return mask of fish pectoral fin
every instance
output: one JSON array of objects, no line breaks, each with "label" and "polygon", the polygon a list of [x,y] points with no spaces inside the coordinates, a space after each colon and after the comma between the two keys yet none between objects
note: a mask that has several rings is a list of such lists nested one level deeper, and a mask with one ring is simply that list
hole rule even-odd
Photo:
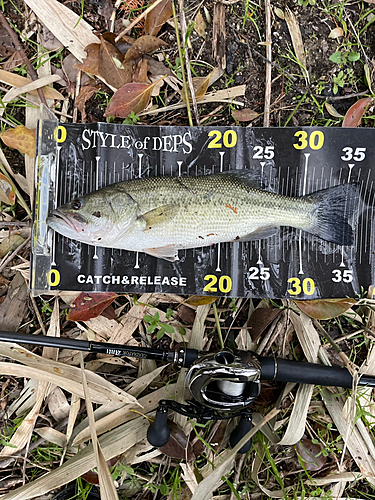
[{"label": "fish pectoral fin", "polygon": [[145,249],[143,250],[145,253],[157,258],[163,259],[172,262],[174,262],[179,260],[178,256],[178,252],[175,246],[173,245],[168,245],[164,247],[152,248]]},{"label": "fish pectoral fin", "polygon": [[263,227],[260,227],[253,232],[240,238],[235,240],[236,241],[249,241],[261,239],[266,239],[278,233],[279,227],[274,226],[270,227],[271,226],[267,226]]},{"label": "fish pectoral fin", "polygon": [[145,213],[141,217],[146,221],[146,226],[144,230],[145,231],[149,230],[166,222],[172,219],[177,215],[178,209],[178,205],[164,205]]}]

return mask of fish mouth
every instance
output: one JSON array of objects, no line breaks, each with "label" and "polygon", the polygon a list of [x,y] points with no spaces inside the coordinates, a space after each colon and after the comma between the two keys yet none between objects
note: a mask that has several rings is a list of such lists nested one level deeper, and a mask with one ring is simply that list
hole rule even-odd
[{"label": "fish mouth", "polygon": [[53,224],[64,225],[76,232],[80,232],[82,224],[88,224],[85,218],[78,214],[66,214],[58,210],[53,210],[52,215],[48,218],[48,222],[53,228]]}]

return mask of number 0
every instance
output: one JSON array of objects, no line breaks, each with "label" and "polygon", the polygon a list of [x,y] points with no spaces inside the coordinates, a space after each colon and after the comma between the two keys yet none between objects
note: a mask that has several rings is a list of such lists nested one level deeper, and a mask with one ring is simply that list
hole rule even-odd
[{"label": "number 0", "polygon": [[310,134],[309,142],[310,148],[314,150],[318,150],[321,149],[324,143],[324,137],[323,132],[319,131],[315,131]]},{"label": "number 0", "polygon": [[58,270],[54,269],[51,269],[47,274],[47,283],[51,286],[57,286],[60,282],[60,274]]},{"label": "number 0", "polygon": [[59,143],[63,143],[66,139],[67,135],[67,131],[65,127],[60,125],[55,130],[55,140]]}]

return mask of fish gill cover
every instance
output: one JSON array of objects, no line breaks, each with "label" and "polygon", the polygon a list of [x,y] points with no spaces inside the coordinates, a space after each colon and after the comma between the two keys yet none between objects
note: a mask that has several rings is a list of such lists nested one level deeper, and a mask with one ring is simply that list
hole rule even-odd
[{"label": "fish gill cover", "polygon": [[[373,131],[369,129],[287,128],[167,127],[129,126],[116,124],[60,125],[48,120],[40,123],[41,135],[47,139],[39,144],[39,165],[35,201],[35,219],[31,289],[36,293],[45,290],[63,290],[133,292],[153,292],[304,299],[353,296],[374,282],[374,174],[369,163],[374,149]],[[93,239],[84,238],[90,228]],[[99,191],[114,184],[119,186]]]}]

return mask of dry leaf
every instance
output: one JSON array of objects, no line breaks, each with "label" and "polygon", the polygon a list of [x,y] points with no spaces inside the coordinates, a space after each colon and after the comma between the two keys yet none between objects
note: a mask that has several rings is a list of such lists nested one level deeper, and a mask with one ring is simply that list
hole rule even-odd
[{"label": "dry leaf", "polygon": [[332,39],[336,39],[344,36],[344,30],[340,27],[335,27],[330,33],[328,37]]},{"label": "dry leaf", "polygon": [[37,17],[53,34],[77,59],[82,60],[85,56],[84,48],[91,43],[95,43],[96,37],[92,32],[93,28],[83,19],[69,8],[56,0],[25,0],[25,2],[35,13]]},{"label": "dry leaf", "polygon": [[248,322],[249,332],[251,336],[252,341],[257,342],[260,338],[262,334],[267,328],[277,317],[281,312],[281,310],[276,308],[258,308],[252,313]]},{"label": "dry leaf", "polygon": [[124,63],[128,62],[142,56],[147,53],[151,52],[158,49],[163,46],[168,44],[161,39],[154,36],[148,35],[144,35],[137,39],[134,43],[129,49],[126,53],[124,59]]},{"label": "dry leaf", "polygon": [[137,114],[144,110],[147,106],[151,97],[151,93],[153,88],[156,83],[152,84],[136,83],[128,83],[119,89],[113,96],[110,101],[106,111],[105,116],[111,116],[123,118],[128,117],[131,112]]},{"label": "dry leaf", "polygon": [[168,419],[168,425],[170,429],[170,438],[167,444],[158,449],[166,455],[172,458],[179,459],[183,459],[187,458],[188,462],[192,462],[195,458],[194,453],[188,438],[181,428],[176,424]]},{"label": "dry leaf", "polygon": [[[61,75],[61,80],[58,82],[61,84],[66,85],[66,80],[67,80],[75,85],[77,81],[78,69],[75,65],[81,63],[73,54],[69,54],[63,59],[62,64],[62,68],[56,68],[56,74]],[[89,81],[91,80],[89,76],[85,73],[82,73],[81,76],[80,85],[83,86]]]},{"label": "dry leaf", "polygon": [[274,12],[276,16],[283,20],[285,19],[285,15],[283,10],[277,7],[274,7]]},{"label": "dry leaf", "polygon": [[18,52],[16,52],[12,54],[12,55],[2,66],[5,71],[9,71],[12,72],[15,68],[24,64],[24,60]]},{"label": "dry leaf", "polygon": [[101,500],[118,500],[117,492],[107,464],[97,437],[95,426],[95,419],[86,376],[86,371],[84,368],[84,364],[82,352],[80,352],[80,361],[82,376],[82,383],[84,391],[87,412],[89,421],[94,454],[96,462],[97,470],[101,493]]},{"label": "dry leaf", "polygon": [[89,74],[99,76],[99,63],[100,43],[92,43],[85,47],[86,57],[82,62],[77,64],[74,66]]},{"label": "dry leaf", "polygon": [[101,41],[99,59],[99,68],[100,74],[109,84],[118,89],[127,83],[131,82],[132,68],[130,65],[125,64],[124,56],[118,49],[107,40],[101,36]]},{"label": "dry leaf", "polygon": [[[21,76],[14,73],[11,73],[7,71],[0,69],[0,82],[19,88],[33,82],[33,80]],[[59,92],[51,87],[46,86],[41,89],[46,98],[61,100],[65,97]],[[38,94],[37,89],[30,92],[33,95],[37,96]]]},{"label": "dry leaf", "polygon": [[324,299],[301,301],[295,301],[296,305],[306,314],[311,317],[315,319],[322,320],[327,320],[339,316],[344,313],[349,309],[355,304],[356,304],[356,300],[349,298],[345,298],[343,299]]},{"label": "dry leaf", "polygon": [[327,462],[327,458],[322,453],[322,446],[314,443],[308,439],[302,439],[296,443],[295,447],[298,454],[303,463],[303,467],[307,470],[312,471],[317,471],[323,468]]},{"label": "dry leaf", "polygon": [[25,240],[19,235],[15,233],[11,233],[9,237],[4,239],[1,243],[0,246],[0,258],[4,257],[7,253],[9,253],[13,251],[21,245]]},{"label": "dry leaf", "polygon": [[35,157],[35,129],[31,130],[22,125],[20,125],[12,129],[8,129],[3,132],[0,136],[3,141],[7,146],[18,150],[22,153],[26,154],[31,157]]},{"label": "dry leaf", "polygon": [[[10,358],[23,364],[4,362],[0,363],[0,373],[24,377],[25,373],[31,378],[50,382],[80,397],[83,396],[80,371],[78,368],[61,363],[48,360],[37,355],[15,344],[0,342],[0,354]],[[87,374],[92,401],[100,403],[104,403],[112,401],[117,401],[125,403],[137,404],[136,400],[131,396],[120,389],[97,374],[91,372]]]},{"label": "dry leaf", "polygon": [[[192,79],[195,96],[197,101],[203,97],[206,93],[209,85],[210,79],[210,75],[209,75],[205,77],[196,77]],[[186,98],[184,89],[182,89],[181,94],[181,99],[185,102],[186,102]],[[189,97],[189,101],[193,101],[190,94],[190,90],[188,90]]]},{"label": "dry leaf", "polygon": [[2,58],[6,58],[10,56],[14,53],[15,53],[15,49],[11,36],[2,24],[0,24],[0,57]]},{"label": "dry leaf", "polygon": [[359,100],[354,104],[350,107],[346,114],[342,124],[342,127],[354,128],[359,126],[361,122],[362,118],[366,112],[369,106],[373,103],[373,99],[369,97],[363,98]]},{"label": "dry leaf", "polygon": [[144,83],[150,83],[148,79],[149,65],[148,61],[144,58],[142,58],[138,63],[133,75],[133,82]]},{"label": "dry leaf", "polygon": [[88,100],[94,95],[97,93],[100,88],[100,85],[94,85],[91,83],[87,84],[89,85],[84,85],[84,86],[80,88],[80,91],[76,99],[75,98],[75,103],[82,116],[81,117],[81,121],[86,124],[86,112],[85,105]]},{"label": "dry leaf", "polygon": [[67,440],[66,435],[62,433],[51,427],[40,427],[42,428],[35,429],[35,432],[42,437],[47,441],[57,445],[63,448],[67,445]]},{"label": "dry leaf", "polygon": [[[156,36],[159,32],[163,25],[168,19],[172,17],[173,13],[171,0],[164,0],[148,13],[145,20],[145,34],[148,35]],[[148,7],[154,3],[154,0],[151,0]]]},{"label": "dry leaf", "polygon": [[333,105],[327,102],[326,101],[325,106],[327,110],[330,115],[335,117],[338,118],[343,118],[344,116],[339,113],[334,107]]},{"label": "dry leaf", "polygon": [[115,293],[111,292],[102,292],[86,293],[82,292],[73,303],[67,317],[68,320],[73,321],[85,321],[98,316],[119,296]]},{"label": "dry leaf", "polygon": [[198,296],[192,295],[184,302],[190,305],[197,306],[203,305],[210,304],[216,301],[218,297],[208,296]]},{"label": "dry leaf", "polygon": [[128,64],[123,64],[123,55],[108,39],[105,39],[110,37],[101,36],[101,43],[89,44],[86,48],[87,57],[81,64],[77,64],[74,66],[89,74],[102,77],[110,86],[118,89],[127,83],[130,83],[132,78],[132,67]]},{"label": "dry leaf", "polygon": [[244,108],[246,109],[234,110],[232,112],[232,116],[236,121],[243,122],[251,121],[259,117],[258,113],[248,108]]},{"label": "dry leaf", "polygon": [[292,42],[296,57],[302,67],[302,71],[305,78],[309,83],[309,76],[307,72],[306,54],[305,53],[304,46],[300,29],[299,24],[295,16],[291,10],[286,6],[285,15],[285,20],[287,24],[292,40]]},{"label": "dry leaf", "polygon": [[16,198],[15,188],[12,182],[9,177],[4,175],[0,173],[0,201],[6,204],[10,205],[14,205]]},{"label": "dry leaf", "polygon": [[200,10],[199,10],[197,14],[195,19],[195,23],[194,28],[197,33],[204,39],[206,39],[206,22],[205,22]]}]

